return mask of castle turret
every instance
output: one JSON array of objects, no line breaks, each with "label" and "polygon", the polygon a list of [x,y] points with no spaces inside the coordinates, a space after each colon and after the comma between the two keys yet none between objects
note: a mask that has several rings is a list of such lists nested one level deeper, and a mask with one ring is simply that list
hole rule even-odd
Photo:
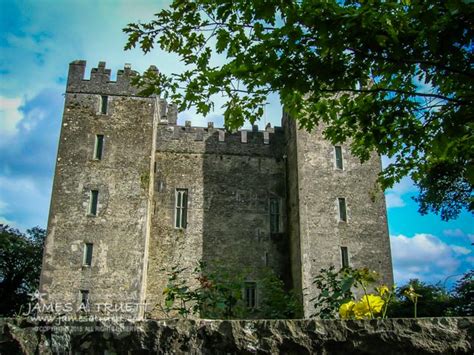
[{"label": "castle turret", "polygon": [[76,310],[87,303],[93,313],[111,313],[102,308],[117,305],[113,312],[135,317],[138,313],[137,306],[143,301],[144,269],[146,262],[147,240],[150,231],[149,214],[151,199],[149,186],[153,183],[151,171],[154,163],[154,138],[160,110],[160,100],[154,97],[146,98],[137,96],[138,90],[131,85],[131,79],[135,74],[128,65],[117,74],[117,81],[110,81],[110,69],[106,69],[104,61],[91,70],[90,80],[84,80],[86,61],[74,61],[70,65],[48,225],[48,233],[40,286],[48,303],[68,303]]}]

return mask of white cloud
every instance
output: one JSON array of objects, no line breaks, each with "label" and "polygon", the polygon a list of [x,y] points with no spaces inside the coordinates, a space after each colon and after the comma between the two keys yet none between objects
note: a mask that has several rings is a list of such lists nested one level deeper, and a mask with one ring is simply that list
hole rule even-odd
[{"label": "white cloud", "polygon": [[464,242],[469,243],[469,244],[474,243],[474,234],[469,233],[465,233],[464,231],[459,228],[454,228],[456,229],[447,229],[443,230],[443,235],[447,237],[459,239],[458,240],[464,240]]},{"label": "white cloud", "polygon": [[404,177],[397,183],[391,188],[386,191],[393,193],[400,195],[417,191],[417,189],[412,179],[408,177]]},{"label": "white cloud", "polygon": [[388,193],[385,195],[387,208],[392,208],[403,207],[406,205],[401,196],[394,193]]},{"label": "white cloud", "polygon": [[46,118],[46,112],[44,108],[38,107],[36,107],[30,111],[25,118],[20,124],[24,130],[24,131],[28,132],[32,130],[37,126],[40,121]]},{"label": "white cloud", "polygon": [[410,193],[417,191],[417,189],[410,177],[403,177],[401,181],[397,183],[391,188],[386,190],[385,194],[386,200],[387,208],[393,208],[404,207],[406,204],[403,197],[405,194]]},{"label": "white cloud", "polygon": [[22,118],[22,114],[20,111],[20,107],[22,103],[22,99],[17,97],[13,98],[8,98],[0,95],[0,138],[4,139],[9,136],[15,135],[18,131],[17,125]]},{"label": "white cloud", "polygon": [[389,165],[392,163],[396,163],[394,162],[396,161],[394,157],[390,158],[384,155],[383,154],[381,158],[382,164],[382,168],[384,169]]},{"label": "white cloud", "polygon": [[465,256],[471,253],[469,249],[458,246],[446,244],[435,236],[430,234],[416,234],[412,237],[408,237],[403,235],[391,236],[391,244],[394,269],[394,275],[397,283],[401,284],[406,282],[412,278],[417,278],[427,282],[432,282],[443,281],[446,277],[459,272],[458,268],[464,260]]},{"label": "white cloud", "polygon": [[455,245],[452,245],[451,247],[455,253],[463,255],[467,255],[471,253],[471,250],[468,249],[464,247]]},{"label": "white cloud", "polygon": [[11,34],[7,34],[6,39],[7,44],[12,47],[21,47],[23,50],[38,54],[38,55],[43,52],[47,51],[48,48],[54,46],[54,42],[49,38],[42,37],[41,41],[35,39],[31,36],[19,36]]},{"label": "white cloud", "polygon": [[443,234],[446,236],[455,237],[460,237],[464,236],[464,232],[461,229],[457,228],[455,229],[447,229],[443,230]]},{"label": "white cloud", "polygon": [[31,177],[12,177],[0,176],[0,194],[5,201],[3,203],[8,205],[8,209],[2,209],[0,212],[0,221],[16,227],[22,229],[30,228],[37,225],[41,226],[45,226],[47,221],[47,206],[49,205],[50,193],[50,189],[46,189],[41,187],[45,182],[38,181]]},{"label": "white cloud", "polygon": [[22,226],[17,223],[17,222],[10,220],[7,219],[0,215],[0,224],[7,225],[11,227],[16,228],[22,230],[27,230]]}]

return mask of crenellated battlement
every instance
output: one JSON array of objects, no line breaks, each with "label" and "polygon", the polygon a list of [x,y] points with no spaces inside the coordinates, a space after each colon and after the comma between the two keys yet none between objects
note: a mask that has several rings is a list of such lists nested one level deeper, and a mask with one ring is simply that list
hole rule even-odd
[{"label": "crenellated battlement", "polygon": [[173,124],[163,124],[159,126],[157,137],[157,150],[162,151],[175,151],[191,153],[208,152],[223,154],[234,154],[279,155],[284,146],[284,133],[283,128],[279,127],[273,128],[269,126],[264,131],[258,130],[258,126],[253,126],[252,130],[243,130],[230,132],[222,128],[215,128],[213,123],[209,122],[207,127],[199,127],[191,126],[191,121],[186,121],[184,126]]},{"label": "crenellated battlement", "polygon": [[[207,128],[201,127],[191,127],[191,121],[186,121],[185,126],[181,126],[177,125],[178,110],[176,105],[163,99],[157,99],[159,107],[159,109],[155,111],[159,114],[158,121],[161,125],[167,125],[165,133],[162,138],[166,140],[205,141],[214,139],[220,143],[230,143],[271,145],[278,141],[275,137],[279,135],[283,136],[283,129],[280,127],[273,128],[269,126],[264,131],[259,131],[257,125],[254,125],[251,130],[243,130],[235,132],[230,132],[219,128],[215,128],[213,123],[209,122]],[[66,93],[76,93],[102,95],[133,96],[138,96],[140,89],[131,84],[132,79],[139,73],[131,69],[131,64],[125,64],[123,69],[117,70],[117,78],[115,81],[111,80],[111,69],[106,68],[106,63],[102,61],[98,63],[97,68],[91,68],[90,79],[85,79],[85,71],[87,62],[84,60],[77,60],[69,63],[69,68]],[[149,70],[158,71],[157,66],[150,66]]]},{"label": "crenellated battlement", "polygon": [[[117,71],[117,79],[114,81],[111,80],[111,69],[106,69],[106,62],[99,62],[97,68],[92,68],[90,78],[89,80],[85,79],[86,60],[77,60],[69,63],[69,69],[66,92],[71,93],[83,93],[109,95],[118,95],[137,96],[140,89],[131,84],[131,79],[139,73],[131,69],[131,64],[125,64],[123,69]],[[150,66],[150,69],[157,71],[156,66]]]}]

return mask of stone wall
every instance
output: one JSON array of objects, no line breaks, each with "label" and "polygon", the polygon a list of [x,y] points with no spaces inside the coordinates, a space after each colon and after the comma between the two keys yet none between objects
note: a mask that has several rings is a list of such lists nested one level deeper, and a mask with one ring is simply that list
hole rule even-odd
[{"label": "stone wall", "polygon": [[67,322],[61,324],[31,322],[24,320],[0,319],[0,353],[5,354],[159,354],[290,354],[298,355],[311,354],[386,354],[472,354],[474,350],[474,318],[460,318],[393,319],[364,321],[318,320],[238,320],[234,321],[186,320],[167,320],[132,322],[125,321]]},{"label": "stone wall", "polygon": [[[287,253],[285,168],[283,156],[283,134],[281,130],[269,132],[267,144],[263,132],[245,132],[245,142],[242,138],[243,132],[229,133],[210,128],[183,127],[172,125],[159,125],[157,139],[155,185],[155,210],[153,216],[150,250],[147,302],[151,317],[164,316],[157,305],[164,302],[162,292],[167,282],[167,274],[174,265],[187,270],[183,273],[188,282],[193,280],[193,276],[189,274],[197,265],[198,261],[203,261],[208,267],[224,269],[235,275],[242,273],[247,281],[258,281],[258,273],[265,268],[270,268],[290,285],[289,258]],[[188,189],[188,223],[185,229],[175,228],[175,189]],[[280,202],[281,220],[279,233],[270,233],[269,198],[277,198]],[[257,294],[260,289],[257,282]]]}]

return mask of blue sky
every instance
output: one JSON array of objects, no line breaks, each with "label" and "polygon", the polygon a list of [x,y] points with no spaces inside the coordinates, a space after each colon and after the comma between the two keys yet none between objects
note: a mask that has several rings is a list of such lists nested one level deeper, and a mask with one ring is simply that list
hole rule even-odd
[{"label": "blue sky", "polygon": [[[152,63],[165,73],[182,70],[181,65],[176,57],[156,50],[145,57],[139,50],[123,52],[126,37],[121,30],[128,22],[145,21],[167,3],[166,1],[124,0],[104,0],[98,1],[76,0],[30,0],[20,1],[0,0],[0,223],[7,223],[23,230],[37,225],[46,227],[62,109],[68,63],[77,59],[87,59],[87,72],[100,61],[106,61],[113,74],[126,63],[131,63],[134,70],[143,71]],[[456,221],[442,222],[437,215],[420,216],[416,205],[411,198],[416,195],[416,190],[409,179],[405,179],[386,193],[393,260],[396,283],[401,284],[414,277],[429,282],[443,282],[448,278],[448,285],[457,278],[449,276],[461,274],[474,266],[474,253],[471,244],[474,240],[474,218],[465,211]],[[222,115],[217,111],[207,118],[198,117],[192,112],[181,112],[179,122],[191,119],[194,125],[206,125],[206,121],[213,121],[218,125],[222,125]],[[276,98],[272,96],[266,111],[266,121],[278,126],[281,116],[281,109]]]}]

